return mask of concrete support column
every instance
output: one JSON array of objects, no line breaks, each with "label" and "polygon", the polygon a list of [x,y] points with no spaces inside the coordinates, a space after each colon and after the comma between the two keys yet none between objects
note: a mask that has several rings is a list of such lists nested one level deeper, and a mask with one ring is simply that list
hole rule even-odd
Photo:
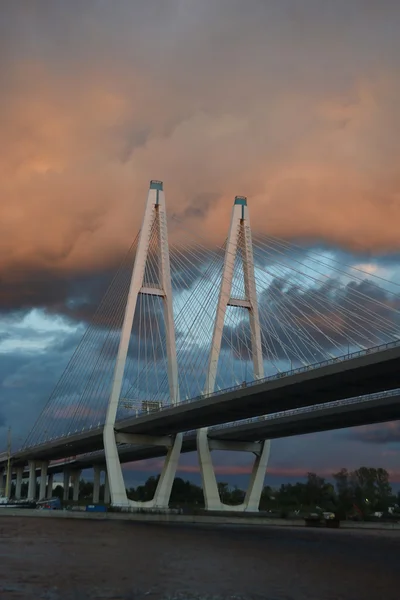
[{"label": "concrete support column", "polygon": [[154,505],[161,508],[168,509],[172,488],[177,470],[182,447],[183,435],[182,433],[178,433],[175,437],[175,439],[171,448],[169,448],[157,487],[154,499]]},{"label": "concrete support column", "polygon": [[23,467],[18,467],[16,470],[16,481],[15,498],[19,500],[20,498],[21,500],[21,492],[23,476]]},{"label": "concrete support column", "polygon": [[211,452],[208,439],[208,428],[203,428],[197,431],[197,443],[198,457],[204,497],[205,507],[206,510],[219,511],[222,505],[214,469],[212,461]]},{"label": "concrete support column", "polygon": [[51,499],[53,495],[53,473],[52,473],[48,475],[47,490],[47,499]]},{"label": "concrete support column", "polygon": [[4,496],[5,494],[5,471],[2,469],[0,469],[0,496]]},{"label": "concrete support column", "polygon": [[45,461],[41,462],[40,481],[39,500],[42,500],[46,498],[47,473],[48,463]]},{"label": "concrete support column", "polygon": [[28,462],[29,470],[29,477],[28,492],[28,496],[27,496],[29,500],[35,500],[36,498],[36,466],[35,461],[30,461]]},{"label": "concrete support column", "polygon": [[10,467],[10,471],[8,474],[6,469],[5,474],[5,493],[4,495],[8,498],[10,498],[11,494],[12,473],[12,472]]},{"label": "concrete support column", "polygon": [[105,474],[105,478],[104,497],[104,504],[109,504],[110,502],[110,491],[108,475],[106,469]]},{"label": "concrete support column", "polygon": [[70,474],[69,472],[66,468],[63,473],[63,501],[68,501],[69,499],[69,492],[70,478]]},{"label": "concrete support column", "polygon": [[74,471],[73,476],[73,501],[76,502],[79,500],[79,487],[81,471]]},{"label": "concrete support column", "polygon": [[93,503],[95,504],[99,503],[100,486],[101,468],[99,465],[95,465],[94,468],[93,492]]},{"label": "concrete support column", "polygon": [[254,453],[256,458],[253,467],[248,489],[243,504],[232,506],[227,505],[221,500],[211,456],[211,452],[210,441],[207,434],[207,429],[203,428],[197,432],[197,441],[199,462],[202,479],[205,504],[205,509],[215,511],[258,512],[270,450],[270,441],[257,442],[250,444],[236,444],[232,442],[219,442],[211,440],[213,446],[220,450],[234,451],[241,450]]}]

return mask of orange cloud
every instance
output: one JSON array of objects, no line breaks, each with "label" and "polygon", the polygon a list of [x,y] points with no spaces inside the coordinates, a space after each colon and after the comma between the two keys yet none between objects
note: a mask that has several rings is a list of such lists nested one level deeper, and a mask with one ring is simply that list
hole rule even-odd
[{"label": "orange cloud", "polygon": [[[297,16],[259,6],[245,18],[235,2],[223,15],[213,3],[205,3],[204,8],[178,12],[173,2],[164,3],[159,18],[149,9],[131,5],[112,12],[106,6],[72,10],[49,7],[47,13],[11,8],[15,32],[1,42],[9,52],[2,52],[2,140],[0,151],[0,273],[4,281],[27,276],[31,270],[55,273],[83,272],[104,268],[120,258],[139,228],[149,179],[164,179],[169,212],[187,215],[187,226],[202,232],[212,242],[221,242],[227,230],[232,199],[237,194],[248,195],[254,229],[281,236],[315,238],[357,249],[376,251],[399,250],[398,223],[400,219],[398,109],[400,97],[398,54],[392,56],[384,21],[396,18],[388,9],[374,16],[367,9],[357,23],[349,21],[345,4],[327,19],[327,8],[317,9],[307,1]],[[370,61],[372,38],[367,35],[373,17],[384,68]],[[319,46],[306,32],[311,21],[322,35]],[[205,207],[203,194],[212,194],[214,200]],[[359,55],[355,40],[359,41],[364,53]],[[58,35],[67,42],[61,49]],[[126,28],[126,22],[133,24],[134,32]],[[26,28],[35,33],[25,36]]]}]

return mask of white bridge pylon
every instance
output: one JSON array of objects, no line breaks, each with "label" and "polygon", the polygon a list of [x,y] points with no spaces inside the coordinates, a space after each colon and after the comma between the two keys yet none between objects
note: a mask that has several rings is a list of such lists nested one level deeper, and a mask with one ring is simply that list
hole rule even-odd
[{"label": "white bridge pylon", "polygon": [[[223,271],[209,360],[205,393],[214,393],[226,312],[229,306],[239,307],[248,311],[251,337],[251,350],[255,380],[263,378],[264,374],[260,326],[254,268],[253,248],[247,198],[236,196],[234,203],[225,255]],[[239,444],[219,441],[215,443],[208,438],[208,428],[201,428],[197,434],[197,447],[206,509],[217,511],[229,510],[254,512],[258,511],[270,450],[270,441],[266,440],[253,444]],[[221,500],[211,456],[212,448],[223,450],[243,450],[253,452],[256,456],[248,489],[243,503],[235,506],[226,505]],[[242,256],[244,283],[244,299],[232,298],[232,287],[235,263],[239,250]]]},{"label": "white bridge pylon", "polygon": [[[155,494],[152,500],[145,502],[138,502],[128,499],[118,452],[117,443],[138,443],[137,436],[115,433],[115,425],[135,311],[139,294],[155,295],[163,298],[165,330],[166,334],[169,391],[172,405],[179,403],[178,373],[174,324],[170,262],[165,201],[162,181],[151,180],[150,186],[131,279],[111,390],[103,434],[104,447],[112,506],[139,508],[143,507],[150,508],[154,507],[167,508],[181,450],[183,433],[172,437],[168,436],[149,438],[147,445],[167,445],[168,451]],[[152,229],[157,226],[159,249],[159,288],[143,287]]]}]

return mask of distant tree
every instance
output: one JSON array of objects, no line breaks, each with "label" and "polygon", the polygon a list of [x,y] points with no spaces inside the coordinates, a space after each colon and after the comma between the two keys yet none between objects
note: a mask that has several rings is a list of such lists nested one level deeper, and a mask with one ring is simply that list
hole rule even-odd
[{"label": "distant tree", "polygon": [[93,496],[93,482],[81,479],[79,483],[79,498],[82,499],[92,498]]},{"label": "distant tree", "polygon": [[146,501],[150,501],[154,496],[158,483],[160,476],[152,476],[147,479],[144,485],[138,486],[136,489],[134,501],[135,500],[143,502]]},{"label": "distant tree", "polygon": [[[170,503],[171,506],[181,506],[185,505],[204,506],[204,498],[202,488],[188,481],[184,481],[182,478],[176,477],[174,481],[171,492]],[[151,500],[154,496],[159,479],[159,476],[150,476],[143,485],[141,485],[136,488],[131,487],[127,491],[128,498],[139,502]]]},{"label": "distant tree", "polygon": [[229,503],[229,504],[234,505],[238,505],[243,503],[246,495],[244,491],[240,489],[236,486],[234,486],[234,489],[230,492]]},{"label": "distant tree", "polygon": [[379,468],[374,468],[362,467],[351,473],[351,479],[354,490],[354,496],[356,500],[360,505],[367,506],[374,510],[387,510],[392,491],[389,481],[389,474],[385,469]]},{"label": "distant tree", "polygon": [[229,486],[228,483],[222,482],[218,482],[218,489],[220,496],[221,500],[223,503],[228,502],[230,494],[229,490]]},{"label": "distant tree", "polygon": [[343,519],[350,512],[351,512],[355,501],[354,488],[350,480],[350,475],[347,469],[342,468],[341,470],[333,475],[335,481],[337,494],[336,502],[337,506],[336,511],[339,517]]},{"label": "distant tree", "polygon": [[52,494],[53,497],[57,497],[61,500],[63,500],[64,488],[59,484],[54,487]]},{"label": "distant tree", "polygon": [[381,468],[374,468],[362,467],[352,472],[348,472],[345,468],[333,475],[336,485],[338,510],[342,516],[349,513],[356,507],[364,513],[388,509],[389,504],[393,502],[391,487],[389,481],[389,475],[387,471]]},{"label": "distant tree", "polygon": [[178,477],[174,481],[171,493],[170,504],[182,506],[183,505],[204,506],[204,498],[202,488],[188,481]]}]

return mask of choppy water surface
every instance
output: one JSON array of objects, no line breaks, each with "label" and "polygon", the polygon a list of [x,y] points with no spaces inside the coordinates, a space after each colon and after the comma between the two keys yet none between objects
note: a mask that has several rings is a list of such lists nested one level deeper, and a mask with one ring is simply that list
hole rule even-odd
[{"label": "choppy water surface", "polygon": [[261,529],[237,527],[160,526],[134,523],[36,518],[2,517],[0,521],[0,598],[7,600],[27,599],[48,600],[283,600],[398,600],[400,592],[400,571],[398,567],[400,552],[400,532],[357,532],[279,528],[272,527]]}]

